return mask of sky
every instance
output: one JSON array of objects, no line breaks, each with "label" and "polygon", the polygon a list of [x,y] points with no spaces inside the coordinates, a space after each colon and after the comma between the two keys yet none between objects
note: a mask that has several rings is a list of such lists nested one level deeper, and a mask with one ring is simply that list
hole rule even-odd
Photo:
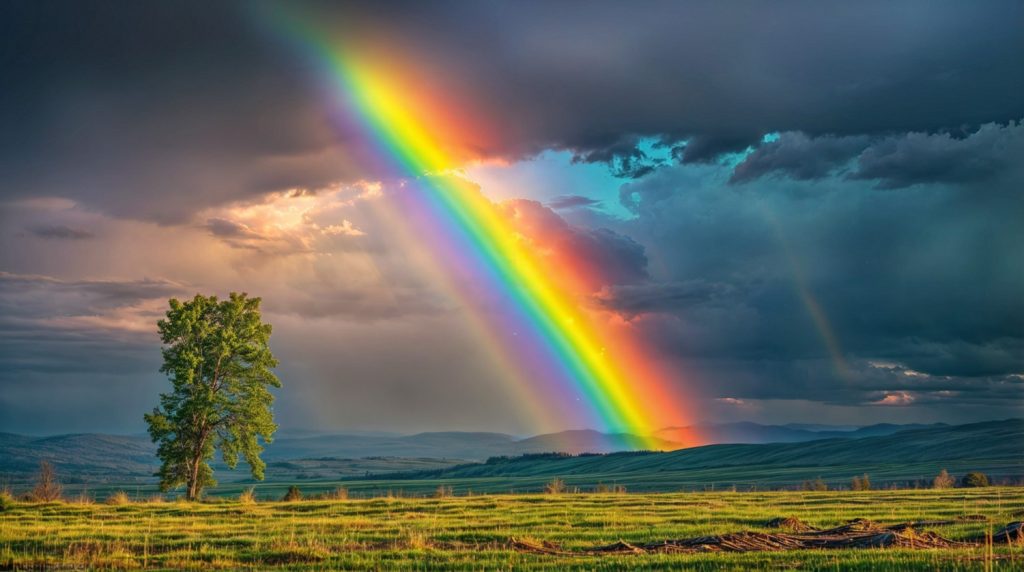
[{"label": "sky", "polygon": [[335,84],[288,21],[311,22],[334,46],[390,78],[453,162],[453,171],[508,214],[517,231],[553,267],[571,256],[596,270],[572,290],[582,309],[622,324],[685,402],[679,423],[750,421],[769,423],[963,422],[1021,416],[1024,404],[1024,39],[1020,2],[500,2],[69,2],[12,0],[0,7],[0,432],[142,432],[142,417],[165,387],[155,326],[171,297],[242,291],[262,297],[283,384],[275,409],[281,428],[331,430],[481,430],[528,434],[577,427],[573,416],[537,423],[524,403],[543,399],[536,387],[519,387],[472,323],[480,308],[502,301],[452,296],[425,249],[385,205],[402,182],[377,167]]}]

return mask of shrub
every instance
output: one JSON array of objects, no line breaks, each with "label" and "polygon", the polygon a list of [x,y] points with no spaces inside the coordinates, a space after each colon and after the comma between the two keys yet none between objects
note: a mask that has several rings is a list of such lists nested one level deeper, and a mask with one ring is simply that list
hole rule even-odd
[{"label": "shrub", "polygon": [[35,485],[29,494],[29,498],[36,502],[51,502],[60,500],[62,493],[62,486],[57,478],[55,469],[52,464],[47,461],[40,462],[39,471]]},{"label": "shrub", "polygon": [[326,498],[333,500],[347,500],[349,497],[349,492],[347,488],[343,487],[337,487],[335,490],[328,493]]},{"label": "shrub", "polygon": [[855,491],[864,491],[871,490],[872,486],[868,474],[865,473],[864,475],[859,477],[855,476],[851,482],[851,489]]},{"label": "shrub", "polygon": [[445,498],[453,496],[453,488],[450,486],[441,485],[436,488],[435,494],[435,498]]},{"label": "shrub", "polygon": [[242,504],[247,505],[256,503],[256,497],[254,487],[251,487],[244,490],[240,493],[238,501]]},{"label": "shrub", "polygon": [[291,485],[288,489],[284,496],[282,497],[282,501],[289,502],[302,500],[303,494],[297,485]]},{"label": "shrub", "polygon": [[986,487],[990,485],[989,478],[984,473],[978,472],[969,472],[962,477],[961,482],[961,486],[966,487]]},{"label": "shrub", "polygon": [[594,492],[598,494],[624,494],[626,491],[626,487],[623,485],[614,484],[612,485],[607,485],[600,483],[595,486]]},{"label": "shrub", "polygon": [[123,505],[130,504],[131,500],[128,494],[124,491],[117,491],[108,496],[105,502],[110,505]]},{"label": "shrub", "polygon": [[0,489],[0,513],[11,509],[14,505],[15,501],[13,496],[8,489],[4,488],[5,489]]},{"label": "shrub", "polygon": [[944,467],[937,476],[933,480],[933,488],[938,489],[945,489],[953,487],[955,483],[955,478],[950,475]]},{"label": "shrub", "polygon": [[[808,491],[828,491],[828,487],[826,483],[819,477],[812,481],[804,481],[801,486],[801,490]],[[859,480],[859,477],[854,477],[855,481]]]},{"label": "shrub", "polygon": [[550,494],[560,494],[566,491],[566,485],[562,479],[556,477],[551,481],[545,485],[545,493]]}]

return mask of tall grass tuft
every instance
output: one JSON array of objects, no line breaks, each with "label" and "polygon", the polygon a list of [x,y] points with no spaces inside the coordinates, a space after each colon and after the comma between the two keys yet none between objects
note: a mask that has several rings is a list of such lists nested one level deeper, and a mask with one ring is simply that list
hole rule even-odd
[{"label": "tall grass tuft", "polygon": [[110,505],[126,505],[131,503],[131,499],[128,494],[123,490],[121,491],[117,491],[108,496],[105,502]]},{"label": "tall grass tuft", "polygon": [[599,494],[622,494],[626,493],[626,486],[617,484],[607,485],[602,483],[598,483],[594,489],[594,493]]},{"label": "tall grass tuft", "polygon": [[299,501],[303,498],[303,494],[297,485],[291,485],[288,489],[284,496],[282,497],[282,501],[287,502]]},{"label": "tall grass tuft", "polygon": [[347,500],[349,497],[349,492],[347,488],[343,487],[338,487],[327,494],[327,498],[331,500]]},{"label": "tall grass tuft", "polygon": [[83,490],[70,500],[69,502],[76,505],[81,505],[86,506],[91,505],[95,502],[93,498],[87,491]]},{"label": "tall grass tuft", "polygon": [[545,486],[545,493],[554,495],[555,494],[561,494],[566,491],[566,487],[565,482],[561,479],[556,477],[549,482]]},{"label": "tall grass tuft", "polygon": [[254,487],[249,487],[241,492],[238,499],[241,504],[246,505],[250,505],[255,504],[257,500]]},{"label": "tall grass tuft", "polygon": [[436,490],[434,496],[436,498],[447,498],[453,496],[453,489],[451,486],[439,485]]}]

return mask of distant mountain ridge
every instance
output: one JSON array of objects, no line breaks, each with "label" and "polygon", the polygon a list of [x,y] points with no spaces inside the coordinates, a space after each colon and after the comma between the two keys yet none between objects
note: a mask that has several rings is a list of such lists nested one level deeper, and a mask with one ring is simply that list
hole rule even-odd
[{"label": "distant mountain ridge", "polygon": [[[364,459],[370,457],[389,457],[407,459],[436,459],[438,466],[497,457],[547,452],[584,453],[605,453],[640,449],[646,441],[635,435],[604,433],[592,430],[573,430],[524,438],[494,432],[428,432],[411,435],[395,435],[379,433],[345,434],[321,434],[314,432],[295,432],[278,438],[265,450],[264,457],[268,463],[308,459]],[[0,432],[0,484],[4,479],[23,480],[36,472],[40,460],[52,461],[68,481],[80,480],[86,482],[126,479],[150,480],[158,465],[153,444],[146,435],[71,434],[39,437]],[[846,427],[812,426],[821,430],[811,430],[811,426],[777,426],[743,422],[664,429],[656,433],[655,449],[677,449],[686,439],[674,440],[673,436],[681,431],[700,436],[701,442],[722,443],[788,443],[829,438],[853,439],[876,435],[888,435],[902,430],[941,427],[941,423],[929,426],[883,424],[851,429]],[[224,478],[244,477],[244,471],[224,474]]]}]

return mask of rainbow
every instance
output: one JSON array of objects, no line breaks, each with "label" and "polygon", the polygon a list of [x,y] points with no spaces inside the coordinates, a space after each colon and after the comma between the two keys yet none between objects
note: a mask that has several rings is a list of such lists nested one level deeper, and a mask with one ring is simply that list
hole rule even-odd
[{"label": "rainbow", "polygon": [[322,66],[328,89],[349,119],[355,119],[363,136],[372,144],[376,161],[401,178],[398,203],[405,230],[428,244],[450,285],[478,315],[488,333],[489,341],[501,348],[505,363],[519,370],[518,377],[536,402],[548,401],[556,406],[546,414],[554,418],[575,419],[564,408],[584,409],[583,422],[610,433],[635,436],[622,445],[631,448],[664,448],[662,441],[651,436],[652,431],[670,424],[679,424],[687,417],[673,386],[644,351],[628,321],[586,310],[567,285],[572,284],[574,267],[553,269],[519,232],[509,215],[458,174],[459,161],[415,110],[423,108],[406,95],[412,93],[375,65],[336,45],[307,25],[291,26],[292,35]]}]

